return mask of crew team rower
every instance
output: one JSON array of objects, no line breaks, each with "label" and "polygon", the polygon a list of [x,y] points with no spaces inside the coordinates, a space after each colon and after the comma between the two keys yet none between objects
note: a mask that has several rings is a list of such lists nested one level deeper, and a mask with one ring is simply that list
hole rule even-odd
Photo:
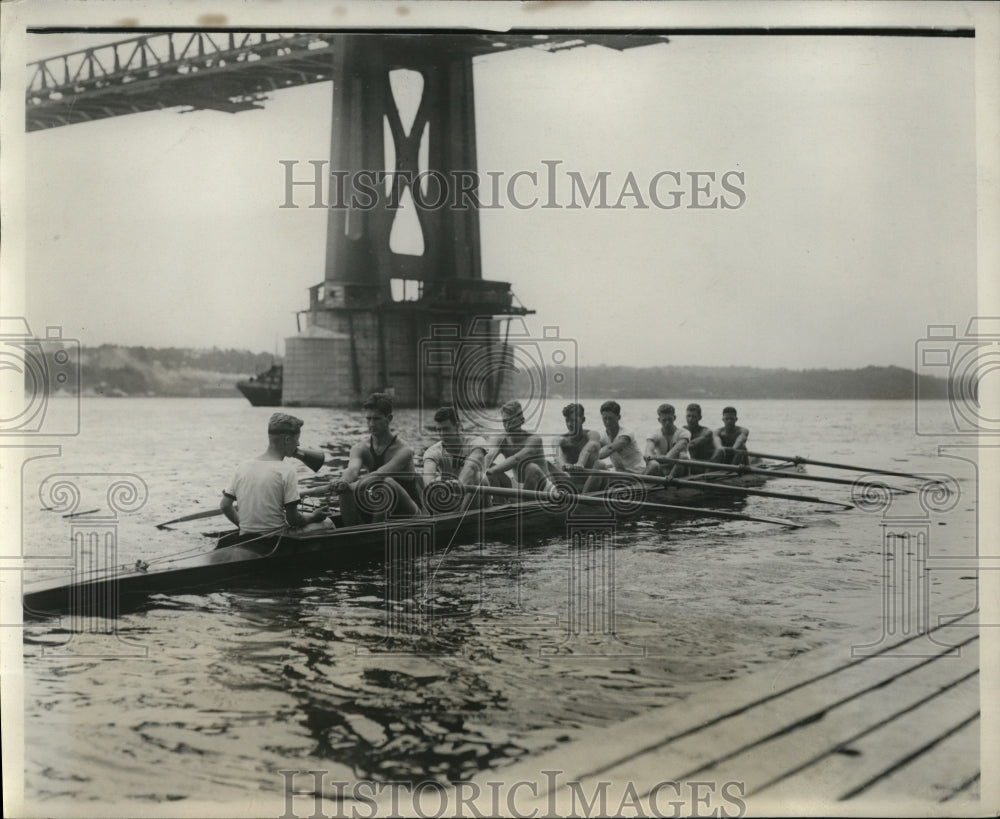
[{"label": "crew team rower", "polygon": [[747,443],[749,435],[749,429],[735,424],[738,419],[736,408],[727,405],[722,411],[723,426],[715,430],[716,444],[716,450],[713,460],[731,464],[748,464]]},{"label": "crew team rower", "polygon": [[688,428],[675,426],[676,415],[674,406],[665,402],[657,408],[657,417],[660,424],[659,430],[647,438],[643,455],[646,466],[644,474],[663,477],[672,476],[684,468],[678,465],[671,465],[669,459],[690,459],[688,450],[691,438]]},{"label": "crew team rower", "polygon": [[524,418],[522,405],[516,400],[505,403],[501,408],[501,418],[505,433],[495,437],[485,459],[485,479],[490,485],[511,488],[511,482],[505,473],[512,470],[522,489],[534,491],[543,488],[547,481],[548,465],[544,455],[541,436],[523,430]]},{"label": "crew team rower", "polygon": [[[414,467],[413,450],[390,430],[394,406],[387,395],[375,393],[363,405],[369,437],[353,446],[350,452],[348,465],[339,479],[332,483],[332,489],[340,494],[341,512],[345,526],[384,521],[389,517],[398,518],[420,515],[421,481]],[[383,503],[386,491],[392,495]]]},{"label": "crew team rower", "polygon": [[[713,430],[701,425],[702,412],[699,403],[690,403],[686,409],[686,422],[685,427],[690,434],[691,439],[688,445],[688,450],[691,460],[709,461],[714,458],[716,451],[716,439]],[[686,471],[690,473],[696,473],[704,470],[688,467]]]},{"label": "crew team rower", "polygon": [[597,464],[601,437],[599,432],[585,428],[585,412],[582,404],[572,403],[565,406],[562,411],[568,433],[561,435],[554,448],[554,456],[552,464],[552,471],[570,473],[584,469],[594,469]]},{"label": "crew team rower", "polygon": [[[423,455],[422,474],[425,487],[437,481],[452,480],[467,486],[478,486],[483,480],[485,454],[489,446],[485,438],[477,435],[469,435],[464,432],[455,409],[449,406],[439,407],[434,416],[434,431],[440,436],[440,440],[427,448]],[[464,505],[471,503],[474,495],[466,494]]]}]

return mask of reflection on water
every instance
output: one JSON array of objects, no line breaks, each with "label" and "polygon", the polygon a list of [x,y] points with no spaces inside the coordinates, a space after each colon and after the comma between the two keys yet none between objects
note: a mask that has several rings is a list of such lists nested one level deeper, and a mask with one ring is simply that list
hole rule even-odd
[{"label": "reflection on water", "polygon": [[[26,709],[25,709],[27,787],[33,799],[118,800],[212,799],[249,792],[280,793],[279,769],[328,770],[341,778],[460,780],[573,737],[589,727],[679,701],[708,681],[738,677],[761,666],[857,633],[864,643],[880,630],[881,541],[878,517],[762,498],[727,499],[720,508],[794,518],[808,528],[792,531],[770,525],[698,517],[633,519],[619,524],[600,555],[602,562],[573,560],[565,532],[526,536],[523,543],[447,544],[413,570],[420,583],[401,583],[378,563],[303,578],[275,578],[242,590],[160,597],[117,622],[117,639],[147,648],[147,656],[86,657],[68,647],[62,656],[43,654],[69,637],[65,628],[48,622],[25,629]],[[120,522],[120,550],[133,560],[211,544],[199,532],[206,524],[160,533],[151,524],[213,504],[235,461],[262,449],[260,430],[267,413],[233,402],[150,401],[85,403],[90,428],[117,428],[119,444],[109,454],[100,441],[82,438],[67,445],[61,471],[102,468],[140,471],[150,488],[148,507]],[[812,453],[915,470],[928,469],[934,449],[908,432],[907,407],[886,401],[871,428],[839,423],[854,404],[741,402],[741,415],[764,448],[771,426],[780,448],[780,430],[816,428]],[[342,460],[362,431],[359,414],[297,410],[307,420],[303,443],[323,442]],[[68,525],[25,503],[28,553],[59,554]],[[965,502],[947,520],[947,545],[958,553],[974,549],[973,507]],[[844,500],[848,489],[783,481],[781,489]],[[403,436],[427,444],[413,413],[397,413],[396,425]],[[154,429],[158,458],[137,470],[135,452],[147,451]],[[654,415],[656,402],[624,402],[634,418]],[[585,601],[609,607],[589,622],[579,613]],[[25,468],[30,483],[49,473],[38,463]],[[832,416],[840,425],[823,427],[814,420]]]}]

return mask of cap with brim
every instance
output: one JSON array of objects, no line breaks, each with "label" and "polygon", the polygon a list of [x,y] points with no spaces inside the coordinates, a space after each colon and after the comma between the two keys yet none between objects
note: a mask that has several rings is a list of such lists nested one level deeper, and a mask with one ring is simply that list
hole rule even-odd
[{"label": "cap with brim", "polygon": [[268,434],[273,435],[288,434],[293,435],[299,433],[304,423],[301,419],[285,413],[274,413],[270,418],[268,426]]}]

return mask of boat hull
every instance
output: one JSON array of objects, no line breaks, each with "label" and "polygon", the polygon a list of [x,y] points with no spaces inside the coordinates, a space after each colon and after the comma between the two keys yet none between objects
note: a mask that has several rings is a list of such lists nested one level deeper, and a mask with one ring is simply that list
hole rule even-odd
[{"label": "boat hull", "polygon": [[272,387],[254,382],[245,381],[236,383],[237,388],[247,399],[253,406],[264,407],[272,407],[281,406],[281,400],[282,392],[281,387]]},{"label": "boat hull", "polygon": [[[320,523],[272,538],[223,546],[203,554],[142,567],[123,565],[89,578],[66,577],[33,586],[22,597],[25,617],[30,619],[65,614],[113,617],[143,606],[153,594],[201,593],[228,588],[249,588],[328,569],[391,561],[407,554],[433,555],[438,547],[481,539],[502,540],[561,529],[578,513],[569,499],[557,505],[532,502],[475,507],[462,511],[335,529]],[[716,500],[724,493],[683,487],[650,490],[644,499],[652,502],[689,505]],[[579,505],[579,513],[591,521],[604,514],[609,520],[641,514],[618,503],[612,508]],[[766,483],[767,475],[720,476],[719,486],[753,487]]]},{"label": "boat hull", "polygon": [[269,407],[282,405],[283,371],[282,365],[274,364],[268,370],[246,380],[237,382],[236,387],[253,406]]}]

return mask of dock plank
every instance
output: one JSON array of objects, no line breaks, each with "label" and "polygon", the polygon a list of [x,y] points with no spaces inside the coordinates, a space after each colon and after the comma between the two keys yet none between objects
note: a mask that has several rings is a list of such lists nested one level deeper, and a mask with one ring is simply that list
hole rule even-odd
[{"label": "dock plank", "polygon": [[[948,700],[946,709],[938,698],[930,699],[914,709],[900,712],[900,717],[871,730],[861,729],[856,736],[813,756],[814,763],[768,787],[758,788],[756,792],[766,792],[769,798],[782,798],[820,788],[842,800],[860,795],[896,768],[896,793],[904,792],[911,796],[908,783],[918,783],[913,770],[906,771],[908,757],[919,759],[922,748],[944,738],[971,717],[977,715],[979,698],[978,677],[974,675],[965,679],[947,692]],[[956,775],[950,780],[954,786],[978,771],[978,743],[962,761],[955,760]]]},{"label": "dock plank", "polygon": [[885,798],[905,790],[911,797],[931,801],[946,801],[964,784],[978,781],[979,770],[980,722],[977,708],[975,716],[909,765],[884,778],[870,788],[865,795],[877,799]]}]

